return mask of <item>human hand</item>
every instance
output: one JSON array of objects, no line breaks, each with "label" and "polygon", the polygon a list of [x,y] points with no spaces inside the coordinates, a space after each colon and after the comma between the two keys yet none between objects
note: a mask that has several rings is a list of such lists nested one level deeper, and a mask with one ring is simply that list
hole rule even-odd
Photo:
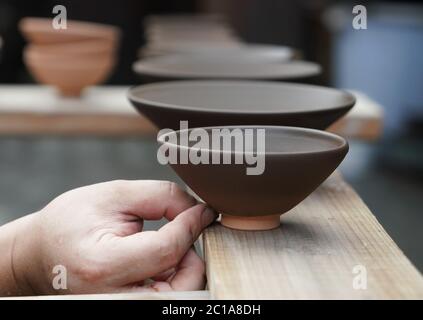
[{"label": "human hand", "polygon": [[[13,267],[17,285],[23,293],[31,291],[35,294],[55,294],[144,291],[195,290],[203,289],[205,282],[205,268],[203,262],[192,249],[192,245],[204,228],[215,220],[217,214],[203,204],[197,204],[196,200],[173,183],[161,181],[113,181],[79,188],[62,194],[40,211],[27,218],[25,231],[17,234],[12,255]],[[66,269],[67,290],[55,290],[52,285],[53,278],[57,275],[52,272],[55,265],[63,265]],[[143,231],[143,220],[158,220],[164,217],[170,221],[157,231]],[[147,284],[146,279],[153,279],[152,283]]]}]

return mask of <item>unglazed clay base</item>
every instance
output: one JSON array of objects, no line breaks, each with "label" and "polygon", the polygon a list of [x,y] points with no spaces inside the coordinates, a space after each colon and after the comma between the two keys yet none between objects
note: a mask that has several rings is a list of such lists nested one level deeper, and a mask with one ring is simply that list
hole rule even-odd
[{"label": "unglazed clay base", "polygon": [[61,95],[65,97],[78,97],[81,95],[82,91],[83,88],[79,87],[72,88],[70,87],[59,87],[58,89]]},{"label": "unglazed clay base", "polygon": [[249,217],[241,216],[237,216],[222,214],[221,219],[221,224],[226,227],[239,230],[243,230],[258,231],[269,230],[277,228],[280,226],[280,215],[272,215]]}]

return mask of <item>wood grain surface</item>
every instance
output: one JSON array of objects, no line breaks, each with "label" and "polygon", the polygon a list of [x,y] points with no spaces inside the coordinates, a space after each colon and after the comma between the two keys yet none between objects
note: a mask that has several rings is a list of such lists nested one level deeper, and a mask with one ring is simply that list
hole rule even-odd
[{"label": "wood grain surface", "polygon": [[[421,275],[400,250],[359,197],[342,179],[337,172],[302,203],[281,217],[281,227],[271,231],[237,231],[223,227],[217,223],[203,233],[203,242],[207,268],[209,290],[212,298],[219,299],[423,299],[423,279]],[[367,289],[363,280],[366,272]]]}]

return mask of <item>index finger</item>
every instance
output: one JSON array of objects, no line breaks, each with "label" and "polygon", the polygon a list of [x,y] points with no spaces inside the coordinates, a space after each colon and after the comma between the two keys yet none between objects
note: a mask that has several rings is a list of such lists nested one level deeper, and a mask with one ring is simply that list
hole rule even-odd
[{"label": "index finger", "polygon": [[135,215],[143,219],[152,220],[158,220],[164,217],[169,220],[173,220],[178,214],[195,205],[197,201],[174,182],[154,180],[120,180],[109,183],[113,196],[113,202],[116,206],[116,211],[122,212]]}]

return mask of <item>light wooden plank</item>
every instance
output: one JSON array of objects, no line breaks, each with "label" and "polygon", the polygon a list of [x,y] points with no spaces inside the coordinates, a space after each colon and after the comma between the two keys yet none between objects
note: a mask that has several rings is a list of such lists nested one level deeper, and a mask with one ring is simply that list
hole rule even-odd
[{"label": "light wooden plank", "polygon": [[[31,85],[0,85],[0,135],[101,135],[114,136],[137,135],[154,135],[158,131],[151,122],[137,113],[126,98],[127,86],[101,86],[88,88],[81,98],[65,98],[58,96],[53,88],[45,86]],[[364,95],[357,93],[357,105],[342,119],[335,124],[330,130],[345,137],[375,140],[380,135],[381,131],[383,114],[380,106]]]},{"label": "light wooden plank", "polygon": [[383,125],[383,109],[381,106],[364,94],[356,91],[350,90],[355,96],[357,100],[355,105],[347,115],[336,122],[327,130],[347,137],[364,140],[377,140],[382,135]]},{"label": "light wooden plank", "polygon": [[[217,223],[205,231],[203,238],[205,255],[207,263],[208,285],[212,298],[221,299],[403,299],[423,299],[423,279],[421,275],[403,254],[359,197],[342,179],[339,175],[335,174],[302,203],[281,217],[281,227],[275,230],[263,232],[238,231],[225,228]],[[365,266],[367,273],[367,290],[355,290],[352,285],[354,277],[353,268],[358,265]]]},{"label": "light wooden plank", "polygon": [[86,90],[81,98],[64,98],[58,95],[53,88],[47,86],[29,85],[12,86],[3,84],[0,88],[0,135],[58,135],[73,136],[77,135],[114,136],[147,135],[155,135],[157,130],[149,120],[139,115],[126,98],[127,86],[105,86],[93,87]]},{"label": "light wooden plank", "polygon": [[38,296],[15,297],[5,298],[0,298],[0,300],[206,300],[210,299],[209,291],[204,290],[202,291],[169,292],[141,293],[126,293],[104,294],[97,294],[75,295],[60,295]]},{"label": "light wooden plank", "polygon": [[118,136],[151,136],[155,135],[157,130],[151,122],[144,117],[136,117],[124,115],[98,114],[75,114],[53,113],[49,114],[27,113],[0,113],[0,136],[20,136],[43,135],[68,136],[107,136],[111,137]]}]

